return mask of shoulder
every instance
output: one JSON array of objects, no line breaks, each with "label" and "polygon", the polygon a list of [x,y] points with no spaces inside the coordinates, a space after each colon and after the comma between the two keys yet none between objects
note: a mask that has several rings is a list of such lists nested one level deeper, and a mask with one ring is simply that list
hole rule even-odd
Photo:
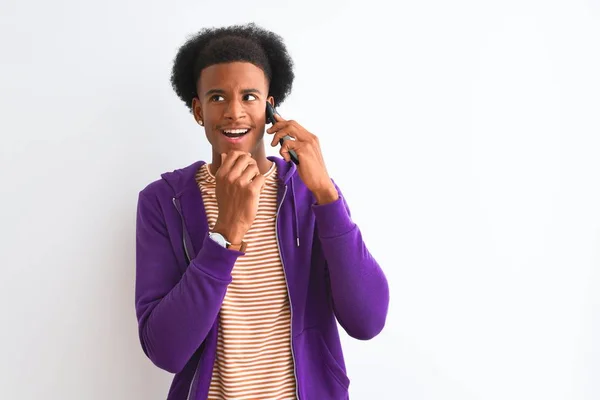
[{"label": "shoulder", "polygon": [[205,161],[199,160],[187,166],[162,173],[159,177],[144,186],[139,192],[139,196],[148,198],[177,197],[183,192],[191,188],[195,188],[196,184],[195,176],[201,166],[205,164]]}]

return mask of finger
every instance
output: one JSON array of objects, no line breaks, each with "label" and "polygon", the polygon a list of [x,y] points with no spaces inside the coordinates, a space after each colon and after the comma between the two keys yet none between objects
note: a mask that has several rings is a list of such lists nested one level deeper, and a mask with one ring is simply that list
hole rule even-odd
[{"label": "finger", "polygon": [[261,175],[258,167],[256,163],[249,165],[240,175],[240,176],[237,180],[242,186],[246,186],[250,184],[257,176]]},{"label": "finger", "polygon": [[287,162],[289,162],[291,159],[289,152],[287,148],[282,147],[279,152],[284,160]]},{"label": "finger", "polygon": [[228,165],[230,162],[231,157],[228,158],[226,153],[221,153],[221,162],[216,172],[215,176],[217,180],[220,180],[221,176],[223,176],[227,173],[228,169]]},{"label": "finger", "polygon": [[231,168],[228,175],[230,181],[235,181],[239,179],[239,178],[246,169],[256,165],[256,161],[247,153],[242,153],[236,160],[234,165]]},{"label": "finger", "polygon": [[288,121],[282,119],[274,124],[269,128],[265,131],[270,134],[271,134],[276,132],[287,127],[289,125]]},{"label": "finger", "polygon": [[274,139],[273,143],[272,141],[272,146],[276,146],[278,144],[282,145],[287,142],[297,142],[297,140],[296,138],[284,133],[283,134]]},{"label": "finger", "polygon": [[287,162],[291,161],[290,150],[293,150],[298,157],[297,143],[293,141],[289,140],[286,140],[282,145],[279,152],[281,155],[285,160]]},{"label": "finger", "polygon": [[289,162],[291,158],[290,159],[289,153],[290,152],[286,150],[288,149],[281,148],[280,151],[280,153],[283,159],[287,162]]},{"label": "finger", "polygon": [[291,140],[297,140],[297,136],[295,132],[291,132],[288,130],[284,130],[276,133],[273,137],[271,144],[272,147],[276,146],[283,138],[284,141]]},{"label": "finger", "polygon": [[216,178],[219,180],[229,175],[231,170],[239,157],[247,153],[239,151],[231,151],[226,154],[222,153],[222,159],[224,159],[223,163],[219,167],[217,171]]},{"label": "finger", "polygon": [[236,161],[239,156],[246,153],[238,151],[231,151],[228,153],[221,153],[221,157],[222,161],[221,165],[219,168],[218,172],[222,175],[226,174],[231,168]]},{"label": "finger", "polygon": [[255,194],[259,194],[262,190],[266,181],[266,179],[263,174],[258,174],[252,181],[248,186]]}]

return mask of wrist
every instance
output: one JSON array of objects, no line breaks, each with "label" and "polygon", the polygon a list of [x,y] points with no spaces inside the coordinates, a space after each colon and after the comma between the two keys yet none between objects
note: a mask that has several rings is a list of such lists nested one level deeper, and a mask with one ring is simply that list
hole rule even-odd
[{"label": "wrist", "polygon": [[233,244],[239,244],[241,243],[246,232],[240,227],[230,224],[225,224],[217,221],[212,231],[220,234],[229,242]]},{"label": "wrist", "polygon": [[238,244],[230,243],[222,234],[213,231],[209,233],[209,237],[214,241],[224,248],[244,253],[246,249],[247,244],[243,241]]},{"label": "wrist", "polygon": [[313,194],[316,200],[317,204],[321,205],[331,203],[339,199],[339,194],[337,190],[330,180],[330,184],[321,189],[314,191]]}]

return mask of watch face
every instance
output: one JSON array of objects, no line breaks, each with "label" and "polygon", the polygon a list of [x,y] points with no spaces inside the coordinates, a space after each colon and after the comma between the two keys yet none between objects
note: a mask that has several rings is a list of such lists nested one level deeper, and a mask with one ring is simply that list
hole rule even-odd
[{"label": "watch face", "polygon": [[209,233],[209,237],[223,247],[226,247],[226,243],[225,239],[221,234],[212,232],[214,233]]}]

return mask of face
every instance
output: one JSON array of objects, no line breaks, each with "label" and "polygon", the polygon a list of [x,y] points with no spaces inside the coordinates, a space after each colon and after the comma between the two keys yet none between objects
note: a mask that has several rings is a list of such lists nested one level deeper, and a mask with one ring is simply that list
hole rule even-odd
[{"label": "face", "polygon": [[239,150],[255,154],[264,154],[264,147],[263,140],[266,116],[265,112],[267,100],[273,104],[273,98],[268,96],[268,81],[262,69],[248,62],[232,62],[209,66],[202,70],[197,86],[198,97],[194,99],[192,105],[195,118],[203,121],[207,137],[213,148],[213,158],[231,150]]}]

